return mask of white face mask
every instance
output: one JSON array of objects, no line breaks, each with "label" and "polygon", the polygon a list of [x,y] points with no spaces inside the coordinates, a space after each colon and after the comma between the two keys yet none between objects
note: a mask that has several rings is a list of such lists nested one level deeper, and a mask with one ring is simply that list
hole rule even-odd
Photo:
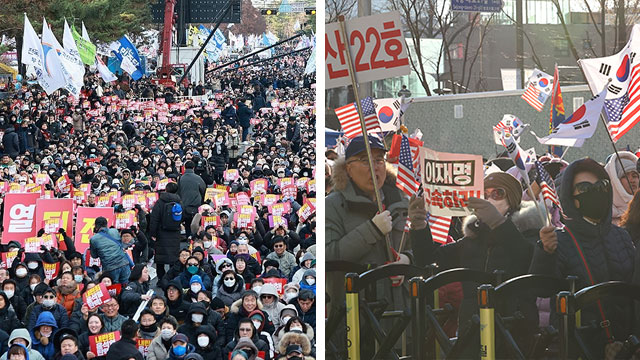
[{"label": "white face mask", "polygon": [[298,331],[302,332],[302,328],[301,327],[297,327],[298,326],[294,327],[290,327],[290,331]]},{"label": "white face mask", "polygon": [[174,336],[175,333],[174,330],[170,329],[162,329],[161,331],[161,335],[162,339],[166,341],[170,339]]},{"label": "white face mask", "polygon": [[297,293],[293,292],[289,292],[285,294],[285,297],[287,301],[289,301],[294,298],[297,297]]},{"label": "white face mask", "polygon": [[204,316],[203,314],[192,314],[192,321],[195,323],[202,323]]},{"label": "white face mask", "polygon": [[209,341],[209,337],[205,336],[202,336],[197,338],[198,345],[201,347],[205,347],[209,345],[210,339]]},{"label": "white face mask", "polygon": [[38,267],[38,263],[36,262],[28,262],[27,265],[28,268],[34,270],[32,269],[36,269]]},{"label": "white face mask", "polygon": [[204,244],[205,248],[207,248],[207,249],[211,247],[212,243],[211,241],[205,241]]},{"label": "white face mask", "polygon": [[27,269],[23,268],[20,268],[16,270],[16,276],[21,277],[23,277],[27,275]]},{"label": "white face mask", "polygon": [[201,289],[201,285],[196,283],[197,284],[192,284],[190,288],[193,293],[198,293]]},{"label": "white face mask", "polygon": [[262,323],[258,321],[252,321],[253,324],[256,329],[259,329]]},{"label": "white face mask", "polygon": [[249,241],[245,238],[239,238],[238,241],[239,244],[242,245],[248,245]]},{"label": "white face mask", "polygon": [[4,291],[6,295],[10,300],[14,295],[14,290],[6,290]]},{"label": "white face mask", "polygon": [[291,318],[291,316],[286,316],[282,318],[282,322],[283,324],[287,324],[288,322]]},{"label": "white face mask", "polygon": [[50,332],[41,332],[40,334],[44,337],[48,338],[52,335],[52,331],[48,331]]},{"label": "white face mask", "polygon": [[33,291],[35,290],[35,287],[39,284],[35,283],[37,284],[30,284],[30,288],[32,292]]},{"label": "white face mask", "polygon": [[52,308],[55,304],[55,300],[53,299],[44,299],[42,305],[46,308]]},{"label": "white face mask", "polygon": [[307,278],[306,280],[309,285],[314,285],[316,280],[314,279],[316,278]]},{"label": "white face mask", "polygon": [[235,282],[235,279],[231,279],[227,280],[224,280],[224,284],[226,287],[230,287],[234,286]]},{"label": "white face mask", "polygon": [[507,199],[498,200],[488,199],[488,201],[501,213],[499,214],[505,215],[509,209],[509,205]]},{"label": "white face mask", "polygon": [[251,289],[254,291],[259,294],[260,294],[260,289],[261,291],[262,286],[255,286]]}]

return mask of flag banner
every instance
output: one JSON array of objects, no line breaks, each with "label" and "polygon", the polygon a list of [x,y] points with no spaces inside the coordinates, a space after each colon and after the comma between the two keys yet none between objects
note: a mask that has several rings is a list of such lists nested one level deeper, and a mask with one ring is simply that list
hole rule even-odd
[{"label": "flag banner", "polygon": [[75,41],[79,55],[83,63],[87,65],[94,65],[96,53],[96,46],[89,41],[83,38],[77,31],[72,24],[71,30],[72,36]]},{"label": "flag banner", "polygon": [[23,193],[17,194],[9,193],[4,195],[3,230],[2,239],[14,239],[24,245],[24,238],[35,236],[38,230],[36,223],[36,203],[41,194],[34,193]]},{"label": "flag banner", "polygon": [[570,116],[563,122],[552,129],[551,134],[545,137],[541,138],[532,133],[541,144],[566,146],[581,147],[586,139],[592,137],[596,130],[599,118],[605,103],[608,89],[604,88],[601,93],[585,103],[581,106]]},{"label": "flag banner", "polygon": [[45,19],[43,19],[42,41],[43,59],[43,69],[36,68],[36,74],[38,79],[38,83],[45,91],[49,96],[55,91],[66,86],[65,73],[55,45],[57,41],[48,26]]},{"label": "flag banner", "polygon": [[502,145],[502,132],[509,133],[513,135],[518,142],[520,136],[529,125],[530,124],[525,124],[519,119],[515,116],[510,114],[505,114],[502,119],[497,125],[493,127],[494,141],[497,145]]},{"label": "flag banner", "polygon": [[[335,112],[346,137],[353,138],[362,135],[360,120],[356,104],[355,102],[335,109]],[[361,105],[366,129],[367,133],[376,132],[380,132],[381,130],[373,102],[371,97],[367,97],[361,100]]]},{"label": "flag banner", "polygon": [[104,63],[100,57],[100,56],[96,55],[95,58],[95,65],[102,79],[106,82],[111,82],[117,80],[117,78],[108,68]]},{"label": "flag banner", "polygon": [[26,65],[31,65],[38,69],[43,69],[44,67],[43,61],[44,57],[42,44],[25,13],[24,21],[23,44],[21,52],[22,63]]},{"label": "flag banner", "polygon": [[64,49],[61,55],[63,62],[75,84],[79,88],[83,87],[84,81],[85,68],[75,41],[66,19],[64,20],[63,44]]},{"label": "flag banner", "polygon": [[522,178],[525,179],[526,184],[530,183],[526,166],[528,162],[530,163],[536,160],[531,158],[525,151],[524,152],[511,134],[504,133],[502,138],[504,146],[507,150],[509,157],[511,158],[519,172]]},{"label": "flag banner", "polygon": [[401,99],[389,98],[383,99],[374,99],[374,105],[382,132],[391,131],[396,131],[400,126],[400,120],[408,108],[412,101],[402,103]]},{"label": "flag banner", "polygon": [[466,206],[470,197],[482,197],[484,190],[483,163],[481,155],[462,154],[439,152],[421,146],[420,152],[421,164],[421,179],[426,201],[426,208],[434,216],[465,216],[471,213]]},{"label": "flag banner", "polygon": [[125,71],[130,74],[133,80],[139,80],[144,74],[144,70],[142,66],[138,52],[136,48],[126,35],[119,40],[111,44],[110,49],[121,62],[121,68]]},{"label": "flag banner", "polygon": [[316,72],[316,47],[314,46],[305,66],[305,74],[310,74]]},{"label": "flag banner", "polygon": [[535,68],[525,87],[525,91],[521,98],[538,111],[541,111],[546,101],[550,96],[552,88],[553,77]]},{"label": "flag banner", "polygon": [[607,128],[614,142],[617,141],[640,121],[640,85],[640,68],[635,61],[635,57],[640,48],[640,25],[634,25],[628,42],[622,50],[616,54],[607,57],[578,60],[593,94],[602,92],[604,88],[608,89],[604,106],[607,120]]},{"label": "flag banner", "polygon": [[397,178],[396,179],[396,186],[409,196],[415,195],[420,185],[419,181],[416,178],[416,173],[414,170],[411,151],[408,137],[406,135],[402,135],[399,157]]},{"label": "flag banner", "polygon": [[557,64],[556,64],[554,73],[553,82],[553,87],[551,99],[551,110],[550,115],[549,134],[556,127],[561,123],[565,121],[565,112],[563,100],[559,82],[559,73]]},{"label": "flag banner", "polygon": [[449,230],[451,224],[452,218],[451,216],[441,216],[429,215],[428,222],[432,236],[433,241],[442,244],[446,244],[447,242]]}]

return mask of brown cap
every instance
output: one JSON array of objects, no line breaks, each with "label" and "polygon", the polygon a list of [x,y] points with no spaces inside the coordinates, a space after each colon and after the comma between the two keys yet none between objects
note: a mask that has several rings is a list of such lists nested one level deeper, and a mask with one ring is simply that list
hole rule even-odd
[{"label": "brown cap", "polygon": [[488,175],[484,179],[484,188],[501,188],[505,190],[507,200],[510,209],[517,209],[521,202],[522,198],[522,186],[518,180],[510,174],[502,172],[495,172]]}]

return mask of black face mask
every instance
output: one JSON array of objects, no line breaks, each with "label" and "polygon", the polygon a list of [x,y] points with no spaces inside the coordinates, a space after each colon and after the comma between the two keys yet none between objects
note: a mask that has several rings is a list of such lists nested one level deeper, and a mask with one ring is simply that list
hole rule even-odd
[{"label": "black face mask", "polygon": [[157,323],[154,323],[148,326],[140,325],[140,327],[141,331],[149,333],[156,332],[157,330]]},{"label": "black face mask", "polygon": [[604,218],[608,213],[609,207],[603,204],[609,204],[609,196],[608,192],[599,191],[594,189],[574,196],[578,201],[580,206],[577,210],[585,217],[600,220]]}]

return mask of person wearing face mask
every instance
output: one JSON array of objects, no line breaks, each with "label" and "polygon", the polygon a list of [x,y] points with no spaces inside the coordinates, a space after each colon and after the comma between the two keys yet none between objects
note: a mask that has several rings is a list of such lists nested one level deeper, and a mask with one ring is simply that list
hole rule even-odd
[{"label": "person wearing face mask", "polygon": [[243,292],[245,283],[241,276],[237,275],[232,269],[228,269],[223,271],[218,284],[218,290],[216,296],[217,297],[224,302],[226,306],[230,306],[237,300],[241,297]]},{"label": "person wearing face mask", "polygon": [[2,290],[6,295],[9,300],[11,306],[19,319],[24,319],[24,318],[26,312],[27,304],[21,295],[17,293],[19,289],[17,287],[16,282],[12,279],[7,279],[2,282]]},{"label": "person wearing face mask", "polygon": [[247,318],[244,318],[239,321],[238,326],[233,335],[232,340],[225,347],[223,351],[223,358],[227,359],[230,353],[234,352],[236,350],[242,349],[249,354],[249,359],[255,359],[259,351],[263,351],[268,356],[269,345],[265,341],[260,339],[258,335],[251,319]]},{"label": "person wearing face mask", "polygon": [[212,293],[215,297],[217,295],[223,272],[227,270],[235,270],[234,264],[230,258],[225,257],[218,260],[215,265],[215,269],[217,274],[214,280],[213,288]]},{"label": "person wearing face mask", "polygon": [[9,334],[15,329],[23,327],[22,323],[21,323],[13,309],[11,308],[11,304],[7,295],[5,291],[0,291],[0,329],[4,331]]},{"label": "person wearing face mask", "polygon": [[[576,291],[591,285],[609,281],[622,281],[636,284],[640,283],[636,251],[630,236],[624,229],[612,224],[613,191],[610,178],[605,169],[594,160],[587,158],[573,162],[564,170],[561,180],[559,197],[565,217],[563,230],[557,230],[549,226],[540,229],[540,240],[535,249],[530,271],[535,274],[545,274],[563,279],[570,275],[577,275]],[[601,303],[581,310],[582,324],[593,322],[608,324],[586,335],[585,341],[591,353],[598,358],[604,358],[605,346],[614,340],[626,339],[633,329],[634,322],[633,307],[627,302],[613,298],[603,298]],[[550,321],[558,321],[557,317],[552,312]],[[569,354],[570,357],[578,354]]]},{"label": "person wearing face mask", "polygon": [[229,168],[237,168],[238,159],[240,155],[240,140],[237,129],[233,128],[229,130],[229,132],[226,138],[226,145],[228,150],[229,158]]},{"label": "person wearing face mask", "polygon": [[120,329],[121,339],[111,344],[106,356],[106,360],[118,360],[127,359],[144,360],[142,353],[137,348],[136,338],[137,338],[139,330],[139,325],[133,320],[129,319],[129,320],[124,321]]},{"label": "person wearing face mask", "polygon": [[[291,319],[285,328],[285,332],[277,345],[279,352],[286,355],[285,359],[313,359],[313,355],[314,351],[312,346],[313,334],[311,327],[303,323],[299,318],[296,317]],[[297,357],[291,357],[294,353]]]},{"label": "person wearing face mask", "polygon": [[69,318],[66,309],[61,305],[56,302],[56,290],[47,287],[41,298],[42,302],[39,304],[35,305],[30,314],[27,324],[26,324],[29,329],[33,329],[36,325],[42,313],[47,312],[52,316],[56,324],[60,327],[68,327],[69,323]]},{"label": "person wearing face mask", "polygon": [[64,272],[62,275],[58,286],[54,288],[56,290],[57,294],[56,302],[62,305],[66,310],[70,318],[76,299],[82,298],[79,290],[78,292],[78,287],[71,272]]},{"label": "person wearing face mask", "polygon": [[178,332],[171,340],[172,345],[169,350],[167,359],[174,360],[181,359],[185,359],[186,356],[195,352],[195,347],[189,343],[189,338],[184,334]]},{"label": "person wearing face mask", "polygon": [[[31,360],[45,360],[40,353],[32,349],[31,346],[32,341],[28,330],[24,328],[20,328],[13,331],[8,337],[8,346],[10,347],[13,345],[24,346],[27,351],[26,353],[28,357],[24,358]],[[0,355],[0,360],[4,360],[11,359],[7,351],[1,357]],[[5,341],[3,338],[3,342]]]},{"label": "person wearing face mask", "polygon": [[198,293],[203,290],[205,290],[202,280],[199,275],[193,275],[191,278],[190,283],[190,287],[186,294],[187,302],[189,302],[193,303],[198,301]]},{"label": "person wearing face mask", "polygon": [[258,292],[260,296],[261,303],[263,304],[262,310],[266,313],[273,322],[274,328],[278,328],[282,325],[281,321],[280,314],[285,305],[279,301],[279,296],[275,287],[273,284],[268,283],[261,286]]},{"label": "person wearing face mask", "polygon": [[122,291],[120,298],[120,301],[122,305],[122,314],[126,316],[132,316],[136,311],[142,301],[150,300],[152,296],[147,294],[149,287],[149,275],[147,266],[143,264],[136,264],[132,270],[126,287]]},{"label": "person wearing face mask", "polygon": [[210,289],[212,285],[210,277],[204,272],[200,266],[200,262],[198,258],[192,255],[187,259],[186,266],[185,270],[178,276],[174,280],[179,281],[182,285],[182,289],[189,289],[191,284],[191,280],[194,275],[198,275],[201,279],[203,287],[203,289]]},{"label": "person wearing face mask", "polygon": [[157,336],[150,344],[147,356],[147,360],[165,360],[171,347],[171,340],[176,333],[177,327],[177,320],[172,316],[170,315],[159,322],[160,336]]},{"label": "person wearing face mask", "polygon": [[633,153],[626,151],[618,151],[620,162],[615,154],[611,154],[604,168],[609,176],[613,192],[612,219],[613,224],[620,225],[620,221],[623,213],[627,210],[628,205],[631,201],[638,188],[640,180],[640,174],[636,167],[639,158]]},{"label": "person wearing face mask", "polygon": [[55,353],[55,348],[53,340],[55,333],[59,327],[53,315],[47,311],[43,311],[38,317],[33,327],[29,327],[31,330],[32,349],[39,352],[47,360],[52,360]]},{"label": "person wearing face mask", "polygon": [[217,343],[217,339],[216,332],[209,326],[202,326],[198,327],[195,333],[196,338],[193,342],[195,347],[195,352],[200,355],[201,355],[203,359],[222,360],[222,351],[221,347]]},{"label": "person wearing face mask", "polygon": [[[243,293],[241,298],[234,302],[231,306],[227,319],[227,324],[225,334],[226,338],[230,340],[233,336],[233,333],[238,326],[240,320],[247,317],[255,310],[260,310],[262,307],[262,303],[260,302],[258,294],[252,290],[248,290]],[[275,331],[275,327],[267,314],[264,314],[265,317],[263,330],[271,334]]]},{"label": "person wearing face mask", "polygon": [[316,291],[316,273],[315,269],[309,269],[304,272],[303,277],[299,284],[300,284],[301,291],[302,290],[306,290],[312,291],[315,295]]}]

